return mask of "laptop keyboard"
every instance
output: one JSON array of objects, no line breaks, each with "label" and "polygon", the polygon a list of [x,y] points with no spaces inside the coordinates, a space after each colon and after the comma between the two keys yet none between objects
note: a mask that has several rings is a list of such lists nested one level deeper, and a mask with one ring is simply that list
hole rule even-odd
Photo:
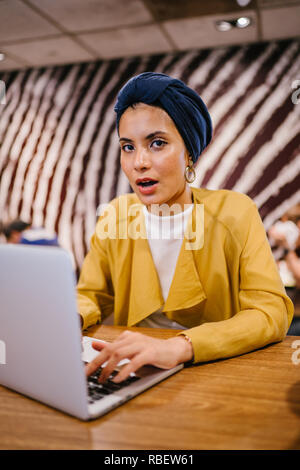
[{"label": "laptop keyboard", "polygon": [[101,384],[97,381],[101,372],[102,368],[100,367],[91,375],[87,377],[88,387],[88,401],[90,404],[103,398],[108,395],[112,394],[117,391],[139,380],[139,377],[135,376],[131,376],[122,382],[117,384],[111,381],[114,377],[120,371],[114,370],[105,383]]}]

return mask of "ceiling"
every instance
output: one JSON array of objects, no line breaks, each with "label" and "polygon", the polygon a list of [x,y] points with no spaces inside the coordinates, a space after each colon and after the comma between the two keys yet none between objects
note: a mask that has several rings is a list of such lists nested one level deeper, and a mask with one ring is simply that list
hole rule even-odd
[{"label": "ceiling", "polygon": [[[0,41],[0,52],[6,56],[0,63],[0,70],[6,70],[81,62],[103,59],[110,59],[150,54],[216,47],[227,45],[242,44],[266,40],[293,38],[300,36],[300,0],[251,0],[247,6],[241,8],[235,0],[212,0],[208,1],[194,0],[0,0],[0,16],[1,20]],[[246,28],[220,32],[215,27],[215,22],[224,19],[234,19],[240,16],[249,16],[253,22]]]}]

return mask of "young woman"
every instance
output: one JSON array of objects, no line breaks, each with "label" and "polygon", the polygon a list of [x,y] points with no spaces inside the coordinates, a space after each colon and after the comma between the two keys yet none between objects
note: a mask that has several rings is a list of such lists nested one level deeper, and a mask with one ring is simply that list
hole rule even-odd
[{"label": "young woman", "polygon": [[[163,74],[147,72],[131,79],[120,91],[115,108],[121,152],[121,166],[134,192],[120,197],[111,202],[109,210],[99,218],[78,284],[78,306],[84,329],[97,323],[114,311],[115,325],[164,327],[180,329],[171,339],[159,340],[134,332],[124,331],[115,342],[108,344],[93,343],[99,353],[95,360],[87,366],[86,373],[91,374],[107,360],[99,381],[105,381],[120,360],[126,358],[132,359],[113,380],[119,382],[143,365],[150,364],[162,368],[170,368],[182,362],[202,362],[242,354],[284,338],[293,316],[293,304],[285,292],[256,206],[248,196],[228,190],[209,190],[190,187],[194,175],[194,164],[211,139],[212,133],[211,119],[205,105],[199,96],[182,82]],[[104,228],[105,224],[109,226],[108,233]]]}]

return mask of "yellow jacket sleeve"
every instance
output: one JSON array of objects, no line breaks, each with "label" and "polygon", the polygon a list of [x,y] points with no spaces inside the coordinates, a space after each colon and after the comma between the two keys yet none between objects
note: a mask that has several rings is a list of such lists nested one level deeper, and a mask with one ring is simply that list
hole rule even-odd
[{"label": "yellow jacket sleeve", "polygon": [[90,249],[84,261],[77,287],[77,298],[78,310],[83,319],[83,330],[98,323],[113,311],[114,295],[111,279],[111,274],[108,259],[105,240],[100,240],[95,231],[91,239]]},{"label": "yellow jacket sleeve", "polygon": [[254,203],[251,208],[241,217],[237,226],[228,231],[228,243],[240,244],[241,248],[239,267],[239,298],[240,310],[230,318],[216,322],[208,322],[183,332],[191,338],[194,350],[194,363],[214,360],[239,355],[262,347],[270,343],[282,340],[285,336],[292,319],[294,310],[293,304],[286,294],[274,259],[271,250],[262,221]]}]

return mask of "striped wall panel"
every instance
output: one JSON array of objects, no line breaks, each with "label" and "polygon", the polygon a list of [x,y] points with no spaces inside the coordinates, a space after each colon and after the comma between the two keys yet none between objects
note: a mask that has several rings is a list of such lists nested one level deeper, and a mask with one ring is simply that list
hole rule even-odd
[{"label": "striped wall panel", "polygon": [[118,145],[113,108],[117,92],[130,77],[144,71],[163,72],[181,79],[198,91],[208,106],[214,125],[213,141],[199,159],[195,186],[213,189],[225,188],[248,194],[256,203],[267,228],[291,206],[300,202],[300,158],[299,154],[300,104],[292,102],[292,83],[300,77],[300,42],[296,40],[282,41],[133,58],[27,70],[0,74],[0,78],[6,85],[6,104],[0,104],[0,221],[6,223],[18,217],[57,232],[61,245],[72,252],[78,269],[82,264],[96,220],[96,210],[99,204],[107,202],[117,195],[130,191],[129,185],[120,168]]}]

